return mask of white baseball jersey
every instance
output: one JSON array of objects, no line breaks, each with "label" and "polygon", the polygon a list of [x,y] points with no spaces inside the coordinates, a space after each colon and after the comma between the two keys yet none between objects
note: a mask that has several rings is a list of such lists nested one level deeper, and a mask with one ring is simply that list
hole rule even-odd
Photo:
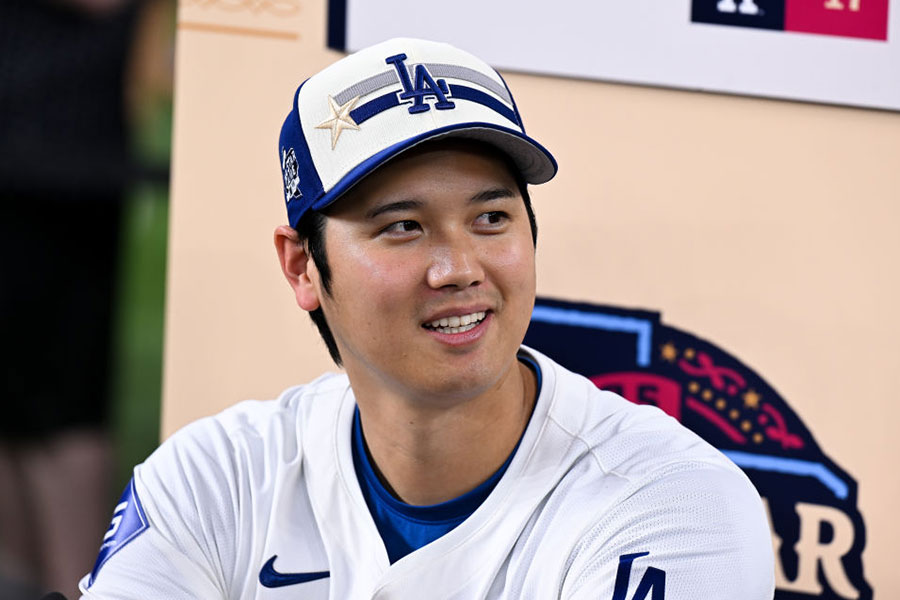
[{"label": "white baseball jersey", "polygon": [[352,460],[351,429],[356,401],[346,375],[325,375],[310,384],[289,389],[276,401],[241,403],[216,416],[193,423],[172,436],[134,473],[133,483],[116,510],[97,568],[80,582],[83,598],[148,599],[456,599],[769,600],[774,592],[773,559],[769,530],[760,498],[746,476],[723,455],[655,407],[633,405],[534,351],[523,347],[539,364],[543,380],[532,418],[505,473],[485,501],[454,530],[391,564],[360,489]]}]

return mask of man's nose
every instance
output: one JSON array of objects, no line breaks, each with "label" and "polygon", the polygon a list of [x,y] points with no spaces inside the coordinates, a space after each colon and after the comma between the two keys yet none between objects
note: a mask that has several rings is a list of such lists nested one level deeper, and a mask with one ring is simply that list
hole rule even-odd
[{"label": "man's nose", "polygon": [[430,264],[427,273],[427,284],[434,289],[453,287],[462,289],[481,283],[484,279],[484,271],[471,239],[465,234],[460,234],[452,237],[434,245]]}]

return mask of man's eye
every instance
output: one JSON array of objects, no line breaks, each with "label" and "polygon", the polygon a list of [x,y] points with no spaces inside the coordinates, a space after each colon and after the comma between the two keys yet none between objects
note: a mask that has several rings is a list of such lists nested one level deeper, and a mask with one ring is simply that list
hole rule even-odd
[{"label": "man's eye", "polygon": [[492,211],[481,214],[476,220],[479,225],[496,227],[497,226],[505,224],[508,220],[509,216],[506,212],[500,211]]},{"label": "man's eye", "polygon": [[418,222],[411,220],[403,220],[392,223],[382,230],[382,233],[386,233],[393,234],[414,232],[420,229]]}]

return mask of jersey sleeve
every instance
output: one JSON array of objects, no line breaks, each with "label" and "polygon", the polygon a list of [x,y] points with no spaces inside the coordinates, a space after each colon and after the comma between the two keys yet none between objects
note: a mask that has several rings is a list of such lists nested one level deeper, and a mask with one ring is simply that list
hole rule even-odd
[{"label": "jersey sleeve", "polygon": [[143,464],[136,467],[133,478],[115,509],[110,527],[104,535],[94,569],[79,584],[83,597],[88,599],[145,600],[149,598],[185,599],[189,598],[226,599],[230,581],[227,574],[233,573],[237,517],[233,451],[226,434],[215,419],[204,419],[186,427],[161,445]]},{"label": "jersey sleeve", "polygon": [[724,598],[731,600],[772,600],[774,592],[774,567],[771,537],[761,500],[750,482],[739,470],[717,465],[694,465],[673,467],[639,486],[589,530],[574,553],[564,582],[561,597],[570,600],[690,600]]},{"label": "jersey sleeve", "polygon": [[216,584],[207,569],[180,551],[156,530],[150,528],[121,549],[104,565],[93,581],[92,574],[86,575],[79,584],[82,600],[106,599],[127,600],[145,600],[149,598],[164,598],[174,600],[218,599],[225,597],[223,592]]}]

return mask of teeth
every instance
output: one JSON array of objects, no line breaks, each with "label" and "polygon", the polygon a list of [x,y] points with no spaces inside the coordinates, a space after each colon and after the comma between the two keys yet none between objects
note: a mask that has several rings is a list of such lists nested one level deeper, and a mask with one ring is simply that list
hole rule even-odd
[{"label": "teeth", "polygon": [[472,329],[485,318],[487,312],[482,311],[460,316],[453,316],[439,319],[427,324],[427,327],[434,329],[442,333],[453,334],[464,332]]}]

